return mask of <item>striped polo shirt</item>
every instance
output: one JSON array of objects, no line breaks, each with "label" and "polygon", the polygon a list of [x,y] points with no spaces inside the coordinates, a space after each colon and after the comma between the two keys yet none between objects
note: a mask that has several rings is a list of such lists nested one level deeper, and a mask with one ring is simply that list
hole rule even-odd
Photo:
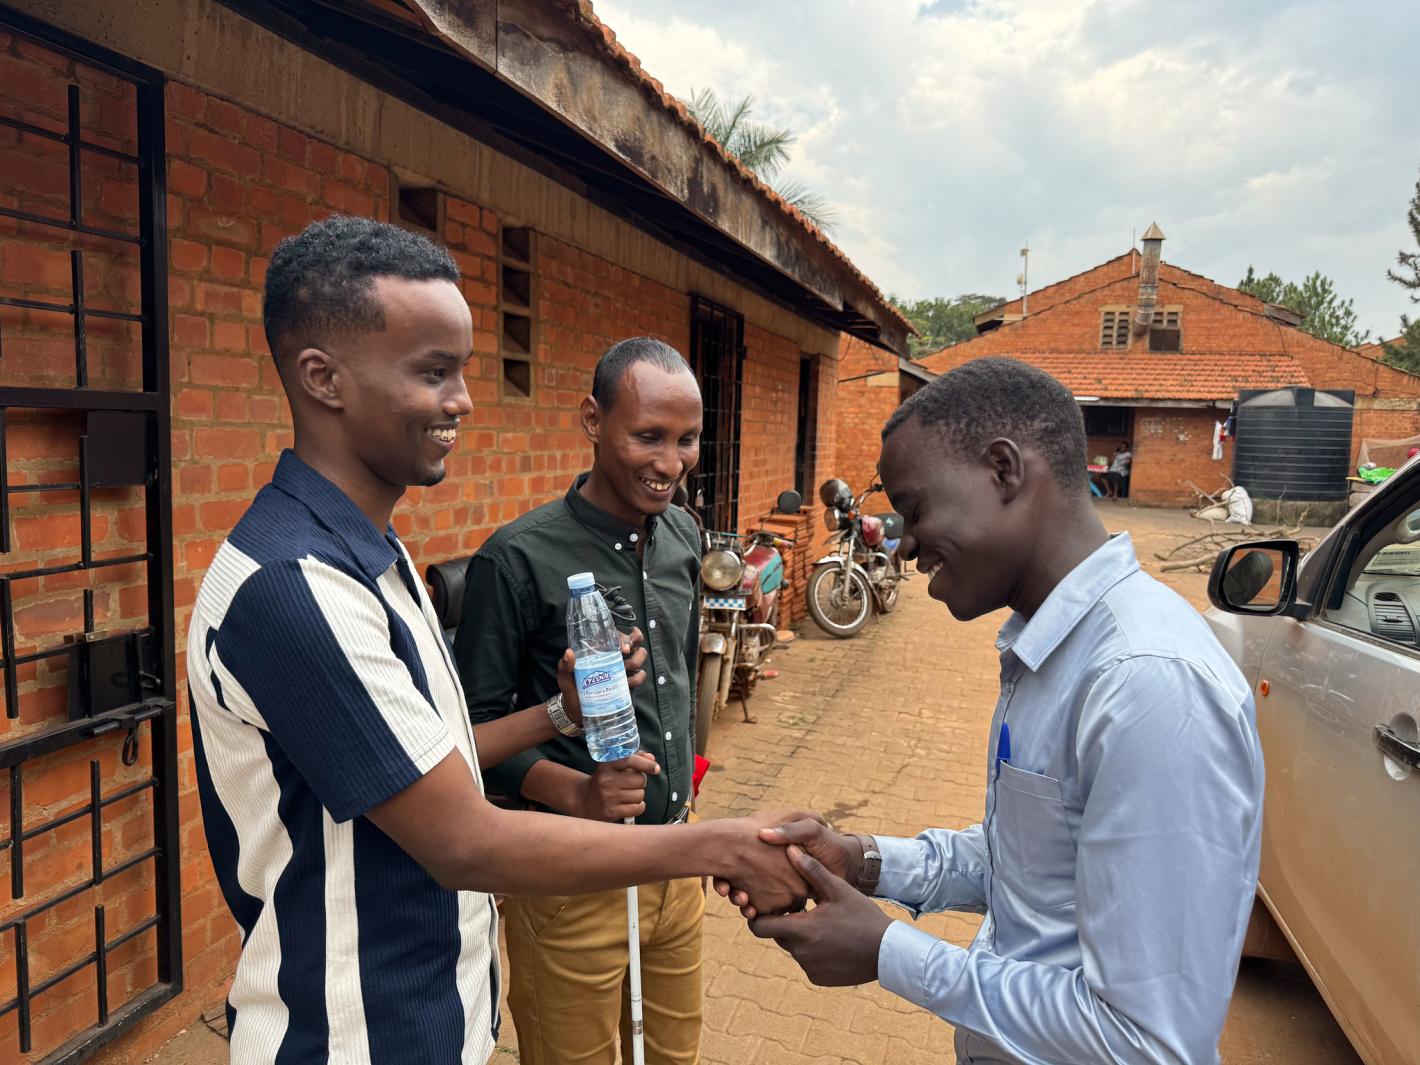
[{"label": "striped polo shirt", "polygon": [[447,891],[363,814],[408,787],[456,749],[482,785],[465,701],[430,601],[393,529],[381,533],[345,494],[289,451],[219,551],[202,583],[189,630],[188,665],[197,774],[206,834],[218,881],[242,934],[242,952],[227,1003],[233,1065],[316,1062],[485,1065],[497,1038],[499,983],[496,910],[489,894]]}]

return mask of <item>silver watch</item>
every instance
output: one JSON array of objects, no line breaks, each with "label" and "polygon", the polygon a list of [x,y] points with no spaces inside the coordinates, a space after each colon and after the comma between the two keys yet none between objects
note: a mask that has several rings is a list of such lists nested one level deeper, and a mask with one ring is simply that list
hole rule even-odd
[{"label": "silver watch", "polygon": [[555,728],[560,734],[570,737],[582,737],[586,732],[581,726],[574,724],[564,709],[563,695],[559,692],[550,698],[545,705],[548,716]]}]

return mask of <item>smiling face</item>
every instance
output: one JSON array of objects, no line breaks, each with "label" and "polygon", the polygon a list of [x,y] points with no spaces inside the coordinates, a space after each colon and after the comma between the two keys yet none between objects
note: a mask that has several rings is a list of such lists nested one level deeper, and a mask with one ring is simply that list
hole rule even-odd
[{"label": "smiling face", "polygon": [[472,324],[467,305],[455,284],[443,280],[419,281],[382,277],[374,279],[375,297],[380,303],[385,323],[383,330],[358,333],[341,342],[334,353],[344,442],[352,459],[373,479],[393,489],[437,484],[446,476],[445,459],[455,445],[460,419],[473,410],[462,372],[472,352]]},{"label": "smiling face", "polygon": [[610,494],[604,504],[631,522],[662,513],[671,505],[675,487],[699,460],[699,440],[703,422],[703,403],[694,377],[689,371],[669,373],[648,361],[628,365],[616,387],[611,409],[602,408],[590,397],[583,402],[583,431],[596,447],[595,472]]},{"label": "smiling face", "polygon": [[1009,470],[1014,446],[1005,441],[993,442],[980,457],[958,455],[938,431],[912,418],[888,435],[879,463],[880,477],[894,510],[902,514],[906,523],[898,552],[905,561],[916,560],[918,570],[929,575],[928,595],[946,605],[956,619],[966,621],[1007,606],[1020,581],[1033,538]]}]

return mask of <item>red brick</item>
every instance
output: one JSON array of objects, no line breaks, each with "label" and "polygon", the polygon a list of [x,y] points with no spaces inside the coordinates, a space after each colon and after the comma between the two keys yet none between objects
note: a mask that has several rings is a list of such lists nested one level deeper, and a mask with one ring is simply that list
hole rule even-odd
[{"label": "red brick", "polygon": [[208,245],[178,238],[170,241],[170,262],[173,269],[187,273],[198,273],[206,268],[208,260]]},{"label": "red brick", "polygon": [[195,234],[228,244],[250,246],[255,242],[258,230],[255,222],[248,217],[230,212],[217,212],[201,206],[193,206],[189,213],[189,228]]},{"label": "red brick", "polygon": [[168,167],[168,190],[193,199],[199,199],[205,194],[207,185],[207,171],[182,160],[169,157]]},{"label": "red brick", "polygon": [[244,133],[246,124],[245,111],[235,105],[222,100],[213,98],[208,100],[206,111],[207,124],[213,129],[221,133],[233,135],[240,135]]},{"label": "red brick", "polygon": [[278,126],[277,153],[287,159],[299,162],[305,162],[308,139],[303,133],[285,126]]},{"label": "red brick", "polygon": [[194,384],[249,388],[257,385],[258,371],[254,361],[249,355],[232,353],[216,354],[205,354],[199,353],[190,357],[190,377]]},{"label": "red brick", "polygon": [[186,134],[188,150],[193,158],[208,163],[215,169],[231,173],[243,178],[255,178],[260,174],[261,156],[257,150],[244,144],[197,129],[189,129]]},{"label": "red brick", "polygon": [[212,483],[212,468],[205,464],[178,467],[177,472],[177,482],[180,495],[185,496],[202,495],[211,491]]},{"label": "red brick", "polygon": [[240,313],[242,309],[242,289],[237,287],[199,282],[194,287],[196,308],[201,311],[216,313]]},{"label": "red brick", "polygon": [[178,348],[194,349],[207,348],[210,344],[210,324],[207,318],[186,314],[173,315],[173,342]]},{"label": "red brick", "polygon": [[215,323],[213,334],[213,346],[222,351],[246,353],[246,346],[247,328],[240,322],[220,321]]},{"label": "red brick", "polygon": [[218,420],[224,422],[243,422],[247,420],[248,414],[247,396],[238,392],[221,392],[216,395],[216,410]]},{"label": "red brick", "polygon": [[209,390],[188,388],[178,393],[176,405],[176,412],[179,417],[191,420],[210,420],[213,412],[213,396]]},{"label": "red brick", "polygon": [[229,212],[242,212],[245,206],[245,185],[226,174],[213,174],[211,181],[212,186],[211,203],[217,209]]},{"label": "red brick", "polygon": [[263,452],[261,434],[254,429],[214,428],[201,428],[194,430],[194,449],[199,457],[213,459],[254,458]]},{"label": "red brick", "polygon": [[190,119],[199,120],[204,117],[208,99],[205,93],[178,82],[170,81],[165,88],[165,103],[168,109],[174,113]]},{"label": "red brick", "polygon": [[249,504],[247,499],[232,501],[215,501],[201,504],[199,508],[199,517],[202,529],[206,531],[220,533],[225,536],[237,522],[245,512]]},{"label": "red brick", "polygon": [[220,467],[217,476],[218,488],[222,491],[236,491],[248,489],[251,485],[251,468],[244,464],[228,464]]}]

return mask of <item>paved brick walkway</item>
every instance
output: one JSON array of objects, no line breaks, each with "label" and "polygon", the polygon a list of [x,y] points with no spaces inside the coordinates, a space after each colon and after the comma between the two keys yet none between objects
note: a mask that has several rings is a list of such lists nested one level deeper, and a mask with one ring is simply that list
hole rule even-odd
[{"label": "paved brick walkway", "polygon": [[[850,641],[832,641],[806,622],[795,645],[775,657],[780,677],[762,684],[749,706],[759,723],[741,723],[737,704],[714,725],[710,754],[716,763],[701,794],[700,813],[725,817],[771,807],[799,806],[819,811],[840,827],[910,835],[927,826],[963,827],[979,819],[984,803],[986,733],[996,696],[998,662],[992,643],[1002,615],[962,625],[925,595],[925,581],[908,581],[898,610]],[[706,924],[706,1065],[936,1065],[951,1061],[951,1027],[875,986],[852,989],[814,989],[778,948],[754,939],[730,905],[713,897]],[[1226,1065],[1357,1065],[1358,1061],[1300,969],[1249,962],[1245,966],[1222,1047]],[[1158,574],[1151,553],[1199,530],[1184,513],[1101,505],[1110,529],[1129,528],[1147,569]],[[225,1060],[225,1045],[198,1026],[156,1056],[161,1065],[207,1065]],[[957,944],[968,944],[980,919],[973,915],[932,915],[920,926]],[[1187,573],[1164,578],[1197,606],[1205,603],[1204,577]],[[517,1061],[512,1022],[505,1017],[505,1041],[494,1056],[494,1065]]]}]

